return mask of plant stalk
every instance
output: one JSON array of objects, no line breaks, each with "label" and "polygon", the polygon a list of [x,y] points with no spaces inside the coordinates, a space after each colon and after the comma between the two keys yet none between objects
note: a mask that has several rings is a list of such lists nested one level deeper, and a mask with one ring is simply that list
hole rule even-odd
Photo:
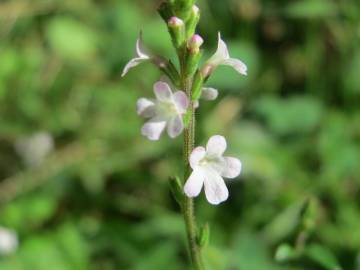
[{"label": "plant stalk", "polygon": [[[197,242],[197,228],[194,211],[194,206],[193,199],[185,196],[184,202],[182,208],[183,213],[186,227],[187,239],[189,247],[190,255],[193,267],[196,270],[204,270],[204,268],[201,253],[201,249]],[[191,169],[190,165],[189,160],[190,155],[194,147],[195,137],[195,114],[192,100],[190,101],[189,109],[191,114],[190,120],[188,125],[184,131],[184,150],[183,154],[184,158],[184,181],[187,180],[191,173]],[[182,86],[189,98],[191,100],[191,90],[192,78],[186,78],[183,71],[181,72]]]}]

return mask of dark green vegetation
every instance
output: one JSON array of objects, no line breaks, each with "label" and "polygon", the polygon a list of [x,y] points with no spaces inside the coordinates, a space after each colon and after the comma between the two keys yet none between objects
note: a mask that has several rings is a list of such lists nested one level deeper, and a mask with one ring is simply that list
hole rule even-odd
[{"label": "dark green vegetation", "polygon": [[[125,79],[119,79],[122,68],[133,55],[135,43],[139,30],[143,30],[145,43],[154,50],[168,56],[174,56],[165,26],[156,12],[157,1],[112,0],[98,1],[13,0],[0,3],[0,225],[14,229],[19,233],[20,247],[14,255],[0,258],[0,270],[29,270],[134,269],[139,270],[188,269],[183,220],[169,191],[168,176],[181,173],[181,137],[174,141],[164,136],[160,142],[150,142],[140,135],[142,120],[136,116],[135,103],[140,96],[152,96],[151,86],[161,75],[149,63],[129,72]],[[229,182],[230,199],[217,207],[208,205],[202,194],[195,202],[199,223],[211,223],[211,240],[204,254],[210,269],[271,270],[314,270],[329,269],[360,270],[360,6],[357,0],[338,1],[332,0],[269,1],[239,0],[204,0],[199,2],[202,12],[200,33],[204,38],[206,47],[215,50],[218,29],[228,43],[231,54],[248,64],[248,77],[239,76],[230,68],[220,67],[207,85],[220,89],[220,103],[203,101],[200,107],[197,144],[204,143],[215,132],[229,138],[229,153],[243,160],[243,170],[240,180]],[[39,131],[49,131],[55,139],[55,149],[45,161],[35,168],[26,166],[13,147],[16,139]]]}]

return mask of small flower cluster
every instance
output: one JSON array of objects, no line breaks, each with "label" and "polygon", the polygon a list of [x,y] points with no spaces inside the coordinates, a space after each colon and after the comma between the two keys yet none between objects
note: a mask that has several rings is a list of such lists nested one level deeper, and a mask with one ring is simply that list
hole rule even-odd
[{"label": "small flower cluster", "polygon": [[[122,76],[126,75],[131,69],[144,62],[151,62],[158,66],[168,77],[154,84],[154,92],[155,98],[140,98],[137,102],[137,114],[149,120],[142,126],[141,133],[150,140],[159,140],[165,129],[170,138],[175,138],[181,134],[186,126],[186,116],[189,110],[194,110],[199,107],[199,99],[214,100],[218,97],[218,89],[203,86],[205,82],[218,66],[223,65],[230,66],[242,75],[247,75],[247,67],[240,59],[231,58],[226,44],[218,33],[218,44],[216,52],[209,58],[201,68],[197,68],[201,54],[201,47],[204,41],[202,37],[194,32],[200,15],[198,6],[193,5],[188,14],[182,16],[186,21],[170,12],[166,5],[160,7],[160,14],[166,20],[173,43],[179,55],[179,59],[184,59],[180,64],[181,74],[169,60],[152,53],[144,46],[141,32],[136,44],[136,56],[128,62],[123,71]],[[222,156],[226,148],[226,141],[224,137],[216,135],[209,139],[206,149],[202,147],[196,147],[191,154],[189,162],[193,170],[184,187],[185,194],[189,197],[196,197],[204,186],[206,197],[211,204],[218,204],[228,199],[228,191],[222,177],[229,178],[237,177],[241,170],[241,162],[235,158]],[[191,91],[186,91],[182,89],[180,74],[192,79]]]}]

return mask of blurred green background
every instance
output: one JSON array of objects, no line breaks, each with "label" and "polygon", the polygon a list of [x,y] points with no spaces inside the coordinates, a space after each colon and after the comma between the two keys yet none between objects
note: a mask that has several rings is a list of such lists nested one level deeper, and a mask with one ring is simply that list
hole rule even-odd
[{"label": "blurred green background", "polygon": [[[0,0],[0,226],[17,231],[19,242],[17,250],[7,255],[0,255],[0,270],[31,270],[132,269],[136,270],[189,269],[182,216],[169,191],[168,176],[182,173],[182,139],[170,140],[166,135],[158,142],[150,142],[139,134],[143,120],[136,115],[135,104],[138,98],[152,96],[152,86],[161,74],[150,64],[144,64],[130,71],[126,78],[120,78],[121,69],[134,54],[135,43],[139,30],[143,30],[145,43],[155,51],[174,59],[174,54],[166,28],[156,11],[159,1],[121,0]],[[211,223],[211,243],[203,252],[210,269],[271,270],[360,269],[360,5],[358,0],[202,0],[197,3],[203,12],[198,32],[205,38],[205,59],[216,50],[217,30],[227,42],[232,56],[242,59],[248,66],[248,77],[240,76],[230,68],[220,67],[206,85],[220,89],[220,97],[214,102],[202,101],[198,114],[197,144],[204,144],[212,134],[222,134],[228,138],[228,154],[239,157],[243,163],[243,171],[239,179],[229,182],[230,199],[217,207],[209,205],[202,194],[196,201],[196,213],[200,224]],[[314,226],[309,234],[301,256],[289,262],[276,262],[277,247],[282,246],[278,259],[301,241],[305,201],[310,198],[312,207],[311,221]]]}]

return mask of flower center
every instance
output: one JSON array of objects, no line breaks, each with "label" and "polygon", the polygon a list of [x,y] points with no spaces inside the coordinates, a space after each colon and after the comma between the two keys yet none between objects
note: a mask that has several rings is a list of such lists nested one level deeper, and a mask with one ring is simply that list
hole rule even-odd
[{"label": "flower center", "polygon": [[161,102],[158,107],[159,113],[160,114],[164,116],[172,116],[177,114],[178,112],[176,107],[175,104],[169,101],[165,102]]},{"label": "flower center", "polygon": [[218,156],[212,156],[206,155],[204,158],[199,161],[199,165],[202,167],[209,167],[219,172],[222,171],[222,170],[224,166],[224,160],[222,157]]}]

